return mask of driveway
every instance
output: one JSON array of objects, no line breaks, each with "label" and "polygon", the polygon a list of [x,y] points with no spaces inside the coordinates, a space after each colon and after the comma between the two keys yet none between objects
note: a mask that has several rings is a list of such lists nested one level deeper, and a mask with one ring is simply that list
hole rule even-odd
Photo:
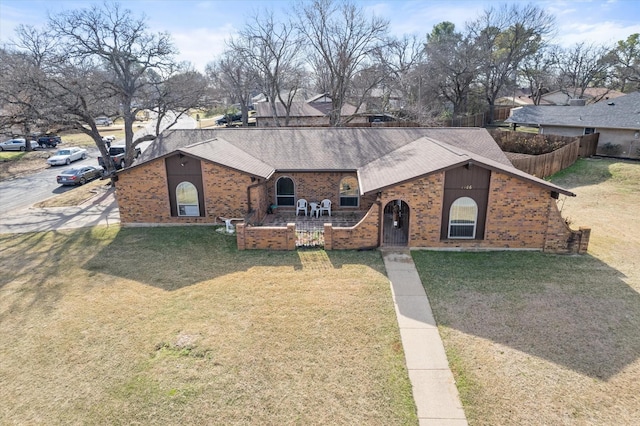
[{"label": "driveway", "polygon": [[3,213],[0,222],[0,234],[7,233],[18,233],[48,231],[75,228],[120,224],[119,212],[113,188],[105,192],[97,195],[79,206],[67,207],[53,207],[45,208],[27,207]]}]

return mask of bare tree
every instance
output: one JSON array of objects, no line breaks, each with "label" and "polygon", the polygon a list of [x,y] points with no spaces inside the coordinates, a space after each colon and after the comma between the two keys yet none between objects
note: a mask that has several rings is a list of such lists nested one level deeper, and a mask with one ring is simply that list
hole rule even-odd
[{"label": "bare tree", "polygon": [[543,48],[537,52],[524,58],[521,62],[518,70],[518,74],[527,84],[531,94],[530,96],[534,105],[539,105],[544,94],[552,90],[555,85],[555,74],[554,59],[547,49]]},{"label": "bare tree", "polygon": [[303,71],[299,53],[302,43],[302,39],[292,24],[287,22],[276,22],[272,12],[265,12],[264,18],[256,14],[243,28],[236,39],[232,39],[229,43],[229,48],[239,53],[254,69],[256,74],[259,78],[261,89],[265,95],[271,107],[274,126],[281,126],[277,105],[283,105],[285,112],[285,125],[288,125],[292,103],[296,94],[302,83]]},{"label": "bare tree", "polygon": [[372,65],[375,51],[384,43],[388,27],[388,21],[375,17],[367,18],[362,9],[349,2],[336,2],[332,0],[314,0],[308,3],[299,4],[297,8],[299,31],[306,36],[312,64],[323,64],[322,71],[326,73],[327,92],[332,99],[332,107],[330,113],[330,126],[340,126],[343,122],[341,112],[352,83],[352,79],[359,71]]},{"label": "bare tree", "polygon": [[223,53],[219,59],[207,65],[206,72],[216,92],[226,99],[231,103],[239,103],[240,105],[243,118],[243,125],[247,125],[248,108],[251,102],[252,95],[257,87],[258,79],[254,72],[254,70],[244,59],[243,55],[237,51],[228,49]]},{"label": "bare tree", "polygon": [[585,91],[588,87],[601,87],[606,85],[608,74],[609,63],[607,60],[607,55],[611,49],[605,47],[592,44],[578,43],[572,47],[565,49],[559,48],[554,51],[553,56],[558,73],[557,80],[557,84],[563,92],[571,98],[583,99]]},{"label": "bare tree", "polygon": [[411,71],[420,61],[423,55],[422,45],[415,36],[405,36],[401,38],[390,38],[373,52],[374,58],[372,65],[360,71],[354,76],[352,85],[349,94],[349,99],[356,107],[359,112],[365,105],[368,112],[386,112],[398,107],[394,99],[401,96],[404,86],[407,82]]},{"label": "bare tree", "polygon": [[[125,162],[128,166],[133,160],[135,153],[135,146],[144,141],[154,139],[157,135],[146,135],[134,141],[133,125],[136,115],[142,107],[137,101],[139,96],[143,94],[151,84],[148,74],[155,69],[159,75],[167,75],[167,71],[175,64],[174,56],[176,52],[169,35],[165,33],[154,34],[149,32],[144,18],[135,18],[129,10],[122,8],[118,3],[106,3],[102,6],[92,6],[87,9],[67,11],[50,18],[50,27],[60,39],[60,47],[70,62],[89,64],[104,71],[104,79],[94,83],[110,97],[117,100],[117,108],[103,111],[107,115],[121,115],[124,121],[126,152]],[[93,129],[95,125],[92,117],[82,117],[92,130],[91,134],[104,155],[101,139]],[[64,81],[58,81],[62,86]]]},{"label": "bare tree", "polygon": [[486,10],[480,18],[468,24],[468,29],[474,40],[475,45],[479,48],[481,63],[481,72],[479,82],[483,86],[485,98],[489,106],[490,115],[492,119],[496,99],[501,95],[504,88],[511,83],[515,85],[519,65],[528,56],[536,53],[544,44],[544,37],[549,35],[554,31],[555,18],[539,7],[529,4],[522,6],[518,4],[512,4]]}]

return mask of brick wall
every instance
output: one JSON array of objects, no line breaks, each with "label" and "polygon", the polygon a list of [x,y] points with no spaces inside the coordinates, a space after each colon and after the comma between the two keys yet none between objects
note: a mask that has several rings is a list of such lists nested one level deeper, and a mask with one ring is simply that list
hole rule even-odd
[{"label": "brick wall", "polygon": [[[168,194],[166,170],[163,158],[151,162],[142,167],[131,168],[120,173],[116,187],[116,194],[120,208],[120,215],[122,224],[133,223],[217,223],[219,217],[238,218],[244,218],[248,211],[248,194],[247,187],[253,184],[249,175],[221,166],[203,161],[202,165],[205,217],[183,217],[171,216],[169,201],[168,197],[174,194]],[[253,204],[266,206],[265,190],[256,189],[253,193]]]},{"label": "brick wall", "polygon": [[[351,228],[325,227],[325,243],[327,249],[356,249],[377,246],[382,239],[380,224],[381,211],[387,203],[397,199],[404,201],[410,208],[408,235],[410,247],[454,248],[466,249],[492,248],[536,249],[555,252],[586,252],[590,234],[589,229],[571,230],[565,223],[547,189],[502,173],[492,172],[489,193],[484,240],[440,240],[444,191],[444,171],[400,184],[382,191],[377,203],[373,194],[362,198],[358,209],[369,208],[368,212],[359,224]],[[171,217],[164,160],[160,159],[120,173],[116,189],[122,223],[216,223],[218,217],[252,218],[246,223],[259,223],[266,212],[267,207],[275,198],[275,182],[281,174],[277,174],[267,182],[251,181],[250,176],[228,168],[202,161],[205,213],[205,217]],[[331,198],[333,210],[352,210],[339,207],[339,182],[347,173],[293,173],[284,175],[292,178],[296,185],[296,198],[303,197],[310,201]],[[238,225],[238,249],[262,249],[295,250],[295,229]],[[249,203],[253,212],[248,216]]]},{"label": "brick wall", "polygon": [[[295,199],[303,198],[310,202],[316,201],[319,202],[326,198],[332,201],[332,211],[347,211],[360,210],[369,207],[373,200],[372,197],[361,197],[360,202],[360,207],[339,207],[340,181],[345,177],[350,176],[357,177],[356,173],[329,172],[325,173],[297,172],[295,173],[275,173],[266,185],[268,199],[275,201],[276,197],[275,191],[277,180],[281,177],[288,177],[293,180],[295,187]],[[281,208],[294,210],[295,206]]]},{"label": "brick wall", "polygon": [[410,209],[409,218],[410,223],[409,234],[409,247],[433,247],[439,243],[440,237],[440,226],[444,193],[444,171],[395,186],[382,192],[381,197],[381,209],[390,202],[399,199],[407,203]]},{"label": "brick wall", "polygon": [[260,249],[281,250],[295,250],[296,237],[295,228],[295,224],[289,224],[285,227],[274,227],[252,226],[247,226],[241,223],[236,226],[236,235],[238,250]]},{"label": "brick wall", "polygon": [[373,248],[379,246],[379,237],[380,233],[379,222],[381,208],[379,203],[373,203],[368,212],[358,224],[352,227],[334,227],[330,224],[324,224],[325,250]]}]

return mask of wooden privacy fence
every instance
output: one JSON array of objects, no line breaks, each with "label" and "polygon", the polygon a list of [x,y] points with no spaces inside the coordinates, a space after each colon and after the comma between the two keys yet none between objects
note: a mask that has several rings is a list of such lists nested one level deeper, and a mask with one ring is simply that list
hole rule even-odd
[{"label": "wooden privacy fence", "polygon": [[[549,153],[537,155],[531,155],[519,153],[505,152],[505,153],[514,166],[518,169],[541,178],[545,178],[554,174],[561,170],[570,166],[580,157],[589,157],[595,154],[597,149],[599,133],[587,135],[571,138],[559,136],[545,135],[554,139],[573,139],[564,146]],[[527,134],[518,132],[503,132],[497,133],[491,132],[495,139],[497,135],[511,137],[516,136],[520,138],[539,138],[544,135]]]},{"label": "wooden privacy fence", "polygon": [[496,107],[493,112],[493,116],[492,119],[489,111],[468,116],[460,116],[445,120],[443,125],[446,127],[484,127],[489,123],[493,121],[502,121],[508,118],[512,107]]},{"label": "wooden privacy fence", "polygon": [[538,155],[532,155],[513,153],[506,153],[508,157],[516,168],[520,170],[540,178],[545,178],[572,165],[578,157],[579,145],[579,139],[550,153]]}]

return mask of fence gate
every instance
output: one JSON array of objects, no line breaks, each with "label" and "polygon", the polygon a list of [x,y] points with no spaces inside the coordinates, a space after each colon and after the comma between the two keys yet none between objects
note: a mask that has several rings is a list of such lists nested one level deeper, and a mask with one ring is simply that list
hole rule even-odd
[{"label": "fence gate", "polygon": [[410,212],[408,204],[400,200],[395,200],[388,203],[384,208],[383,223],[383,245],[388,246],[407,246],[408,244],[409,216]]},{"label": "fence gate", "polygon": [[296,224],[296,248],[323,248],[325,243],[324,236],[324,226],[308,222],[300,222]]}]

